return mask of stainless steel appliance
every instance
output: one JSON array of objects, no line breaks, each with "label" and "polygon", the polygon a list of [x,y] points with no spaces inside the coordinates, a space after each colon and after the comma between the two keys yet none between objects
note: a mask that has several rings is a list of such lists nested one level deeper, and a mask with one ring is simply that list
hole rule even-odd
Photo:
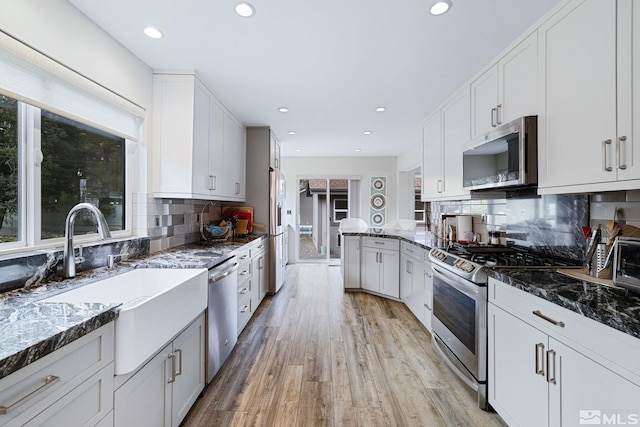
[{"label": "stainless steel appliance", "polygon": [[530,186],[537,185],[537,116],[526,116],[499,126],[467,143],[463,147],[463,188],[471,190],[478,190]]},{"label": "stainless steel appliance", "polygon": [[239,265],[234,256],[209,269],[207,320],[207,349],[206,382],[209,383],[224,363],[237,343],[237,270]]},{"label": "stainless steel appliance", "polygon": [[555,258],[542,254],[534,253],[525,248],[498,246],[481,246],[472,245],[451,247],[448,251],[443,249],[432,249],[429,254],[433,275],[433,301],[432,322],[434,347],[438,350],[445,361],[460,378],[478,394],[478,404],[480,408],[487,409],[487,285],[488,281],[487,267],[530,268],[548,268],[552,266],[579,266],[580,262]]},{"label": "stainless steel appliance", "polygon": [[618,286],[620,286],[636,292],[640,292],[640,238],[626,237],[618,236],[613,246],[614,256],[613,283]]},{"label": "stainless steel appliance", "polygon": [[270,192],[269,209],[270,213],[269,230],[269,254],[270,264],[269,268],[270,276],[270,285],[269,290],[271,294],[274,294],[280,289],[284,282],[284,271],[286,263],[284,250],[285,246],[284,206],[285,200],[285,179],[283,174],[278,170],[270,170],[269,174],[270,180]]},{"label": "stainless steel appliance", "polygon": [[265,225],[266,229],[259,229],[253,232],[267,234],[269,245],[268,262],[269,276],[269,293],[274,294],[280,289],[284,282],[285,257],[284,253],[285,239],[284,213],[285,205],[285,178],[278,168],[280,163],[277,159],[278,147],[274,135],[269,127],[248,127],[247,132],[246,205],[253,207],[254,222]]}]

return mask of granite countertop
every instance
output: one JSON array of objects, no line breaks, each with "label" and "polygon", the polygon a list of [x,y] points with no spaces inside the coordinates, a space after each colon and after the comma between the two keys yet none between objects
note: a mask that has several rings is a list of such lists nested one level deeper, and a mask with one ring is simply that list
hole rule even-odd
[{"label": "granite countertop", "polygon": [[555,269],[529,269],[489,268],[488,272],[489,276],[536,296],[635,337],[640,339],[640,295],[628,292],[624,289],[610,287],[572,278],[556,272]]},{"label": "granite countertop", "polygon": [[264,236],[250,236],[233,241],[194,243],[143,257],[119,262],[113,269],[100,268],[80,273],[75,278],[67,279],[55,278],[37,287],[13,291],[0,295],[0,379],[92,331],[114,320],[117,316],[118,307],[122,304],[100,304],[96,303],[74,304],[59,302],[42,302],[46,298],[138,268],[211,268],[229,258],[233,252],[245,245],[260,239]]},{"label": "granite countertop", "polygon": [[403,240],[428,250],[438,246],[436,237],[432,232],[418,231],[390,230],[385,230],[381,228],[369,228],[365,230],[342,230],[341,234],[345,236],[354,236],[379,237]]}]

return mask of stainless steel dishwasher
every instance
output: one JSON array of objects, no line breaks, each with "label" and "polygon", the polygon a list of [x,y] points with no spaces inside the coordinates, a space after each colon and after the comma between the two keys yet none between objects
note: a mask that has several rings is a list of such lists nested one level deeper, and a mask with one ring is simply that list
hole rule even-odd
[{"label": "stainless steel dishwasher", "polygon": [[211,381],[223,364],[233,349],[237,341],[237,270],[239,265],[234,255],[228,259],[210,269],[208,278],[207,341],[207,363],[206,374],[207,384]]}]

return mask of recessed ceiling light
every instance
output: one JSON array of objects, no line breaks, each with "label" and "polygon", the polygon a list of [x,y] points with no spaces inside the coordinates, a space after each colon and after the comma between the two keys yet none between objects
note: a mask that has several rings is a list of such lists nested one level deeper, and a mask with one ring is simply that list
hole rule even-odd
[{"label": "recessed ceiling light", "polygon": [[381,106],[379,107],[378,107],[374,110],[377,112],[382,112],[386,111],[386,107]]},{"label": "recessed ceiling light", "polygon": [[250,3],[246,2],[240,2],[235,5],[235,10],[238,15],[242,17],[251,17],[255,12],[255,8]]},{"label": "recessed ceiling light", "polygon": [[358,152],[362,151],[360,150],[362,149],[357,148],[353,151]]},{"label": "recessed ceiling light", "polygon": [[289,109],[285,107],[281,107],[277,109],[279,110],[278,111],[282,113],[285,113],[289,111]]},{"label": "recessed ceiling light", "polygon": [[300,152],[303,150],[301,149],[296,149],[296,152]]},{"label": "recessed ceiling light", "polygon": [[372,133],[372,131],[364,131],[364,133],[363,131],[364,135],[371,135]]},{"label": "recessed ceiling light", "polygon": [[158,39],[163,37],[163,33],[158,29],[154,27],[147,27],[143,30],[146,36],[154,39]]},{"label": "recessed ceiling light", "polygon": [[294,135],[297,133],[294,131],[288,131],[288,134],[290,135]]},{"label": "recessed ceiling light", "polygon": [[439,0],[433,4],[430,10],[431,14],[436,16],[441,15],[445,13],[451,8],[452,4],[451,0]]}]

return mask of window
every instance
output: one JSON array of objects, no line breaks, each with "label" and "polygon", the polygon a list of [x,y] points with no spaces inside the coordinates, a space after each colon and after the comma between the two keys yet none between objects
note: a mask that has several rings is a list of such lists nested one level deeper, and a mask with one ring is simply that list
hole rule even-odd
[{"label": "window", "polygon": [[[8,248],[12,246],[34,246],[40,242],[63,237],[65,220],[68,212],[76,203],[87,202],[96,205],[103,213],[112,231],[125,229],[125,139],[45,110],[21,102],[0,94],[0,248]],[[95,221],[89,213],[80,212],[75,222],[75,234],[96,233]],[[42,162],[38,160],[42,152]]]},{"label": "window", "polygon": [[339,198],[333,198],[333,222],[339,222],[343,219],[348,217],[348,199],[344,198],[345,199]]}]

